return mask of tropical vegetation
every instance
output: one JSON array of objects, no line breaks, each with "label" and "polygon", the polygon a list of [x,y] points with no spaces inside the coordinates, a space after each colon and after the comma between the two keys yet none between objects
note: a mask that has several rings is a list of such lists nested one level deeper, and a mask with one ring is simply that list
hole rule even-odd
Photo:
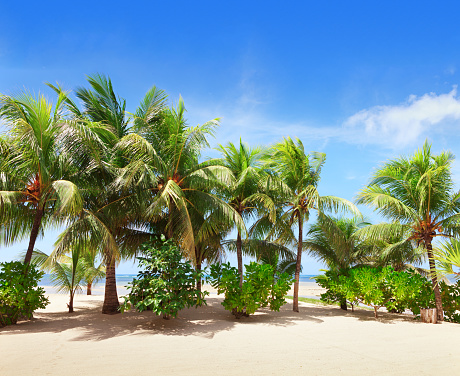
[{"label": "tropical vegetation", "polygon": [[[56,95],[55,104],[43,96],[24,92],[16,96],[0,95],[0,119],[7,132],[0,137],[0,244],[7,245],[29,238],[22,271],[16,264],[9,272],[21,274],[17,282],[33,301],[26,308],[41,307],[46,303],[24,278],[40,278],[31,262],[51,273],[56,286],[69,294],[69,311],[73,310],[74,295],[85,286],[89,295],[94,283],[106,276],[102,313],[113,314],[120,312],[116,275],[117,264],[123,260],[138,258],[144,269],[133,282],[121,309],[151,310],[166,317],[175,317],[181,308],[205,304],[202,280],[208,266],[212,285],[225,296],[222,304],[238,318],[253,313],[260,307],[279,310],[293,281],[293,311],[299,312],[299,287],[303,253],[310,253],[329,269],[317,282],[329,290],[323,299],[339,302],[343,310],[360,302],[376,307],[384,306],[393,311],[411,308],[415,314],[420,304],[437,306],[438,320],[454,318],[458,291],[441,281],[448,274],[459,274],[460,192],[455,189],[452,174],[453,153],[445,152],[434,155],[428,142],[413,155],[389,160],[376,170],[369,184],[358,193],[356,204],[371,207],[389,223],[367,224],[355,203],[333,195],[320,195],[320,181],[326,158],[324,153],[306,151],[301,140],[287,137],[271,146],[249,146],[240,139],[238,144],[218,144],[218,158],[206,158],[204,154],[221,123],[219,117],[195,126],[187,125],[185,104],[182,98],[172,105],[166,93],[155,87],[147,91],[133,113],[127,112],[127,101],[117,94],[109,77],[97,73],[88,77],[88,87],[78,87],[73,94],[58,85],[47,84]],[[35,250],[36,240],[50,228],[64,228],[49,256]],[[224,263],[226,252],[236,252],[237,267]],[[0,304],[10,307],[13,303],[6,299],[4,283]],[[243,266],[243,256],[252,257],[257,261]],[[415,297],[414,285],[424,292],[424,298]],[[435,240],[438,236],[450,239],[440,246]],[[429,272],[419,267],[426,258],[429,263]],[[406,281],[411,287],[401,287]]]},{"label": "tropical vegetation", "polygon": [[460,192],[455,189],[451,170],[454,157],[451,152],[442,152],[438,155],[434,155],[431,151],[431,146],[427,142],[411,157],[401,157],[387,162],[374,173],[370,184],[358,194],[357,202],[372,207],[380,214],[393,222],[369,226],[361,231],[362,236],[371,241],[376,241],[403,233],[402,243],[413,241],[424,248],[429,259],[430,275],[435,295],[438,320],[443,321],[443,310],[442,303],[433,251],[433,240],[437,237],[445,237],[458,236],[460,228]]},{"label": "tropical vegetation", "polygon": [[143,245],[143,257],[138,257],[140,265],[143,269],[132,282],[129,287],[129,293],[126,297],[121,309],[122,312],[133,307],[139,311],[150,310],[157,315],[162,315],[164,319],[169,319],[172,317],[177,317],[178,312],[184,308],[197,307],[206,304],[205,297],[208,293],[199,291],[196,287],[197,281],[202,278],[201,273],[194,271],[190,261],[182,261],[183,255],[176,244],[172,240],[167,240],[163,237],[161,246]]},{"label": "tropical vegetation", "polygon": [[27,319],[31,318],[34,311],[40,308],[45,308],[49,301],[45,294],[45,290],[37,285],[44,273],[38,270],[35,266],[17,261],[0,263],[0,327],[8,325],[14,324],[22,317]]},{"label": "tropical vegetation", "polygon": [[[347,200],[333,196],[320,196],[317,187],[320,180],[320,173],[326,158],[325,153],[316,153],[306,154],[303,144],[299,138],[295,141],[290,138],[285,138],[284,140],[274,145],[267,154],[267,165],[282,183],[281,198],[281,207],[284,211],[279,219],[278,223],[282,223],[278,241],[284,244],[291,244],[297,247],[297,252],[293,301],[293,311],[298,312],[299,281],[301,265],[301,257],[304,250],[303,243],[303,237],[304,225],[308,222],[312,209],[320,214],[329,211],[337,212],[341,210],[360,215],[359,211],[354,204]],[[293,235],[292,226],[297,227],[298,231],[297,239]]]},{"label": "tropical vegetation", "polygon": [[222,303],[225,309],[231,311],[236,318],[240,318],[255,313],[259,308],[268,306],[270,310],[279,311],[280,307],[286,303],[285,297],[291,286],[292,282],[292,277],[287,273],[278,274],[270,264],[260,264],[252,262],[245,266],[245,271],[242,286],[240,283],[240,277],[239,270],[227,263],[219,264],[215,264],[211,266],[209,281],[213,287],[217,289],[218,294],[224,294],[224,299]]}]

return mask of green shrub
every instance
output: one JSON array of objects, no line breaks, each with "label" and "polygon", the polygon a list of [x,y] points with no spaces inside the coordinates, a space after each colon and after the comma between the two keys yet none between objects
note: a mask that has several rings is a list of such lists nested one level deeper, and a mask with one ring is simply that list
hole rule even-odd
[{"label": "green shrub", "polygon": [[261,307],[268,307],[272,310],[277,311],[286,303],[285,297],[291,286],[293,279],[286,272],[276,276],[273,266],[267,264],[263,265],[253,262],[245,266],[244,282],[241,289],[239,284],[240,278],[237,268],[231,267],[229,263],[213,265],[211,267],[209,281],[213,287],[217,289],[218,293],[226,295],[222,304],[225,309],[230,311],[238,318],[244,315],[252,314]]},{"label": "green shrub", "polygon": [[378,268],[368,267],[352,268],[347,271],[347,275],[339,275],[332,271],[326,271],[325,275],[316,277],[317,284],[329,290],[326,293],[321,295],[321,300],[329,302],[341,302],[344,298],[351,304],[361,303],[373,307],[376,318],[379,307],[384,307],[391,312],[402,312],[406,309],[410,309],[415,314],[420,314],[420,307],[432,307],[434,303],[434,296],[430,281],[424,277],[412,271],[402,272],[395,271],[390,267]]},{"label": "green shrub", "polygon": [[[444,281],[440,282],[441,295],[442,299],[444,315],[445,320],[452,322],[460,323],[460,280],[455,284],[451,285],[447,285]],[[434,295],[433,298],[433,306],[435,306],[434,301]]]},{"label": "green shrub", "polygon": [[420,308],[430,308],[435,307],[434,298],[434,293],[431,281],[414,271],[394,272],[388,275],[388,282],[390,285],[394,297],[386,304],[386,308],[390,311],[395,310],[398,312],[402,312],[406,309],[411,310],[414,315],[420,315]]},{"label": "green shrub", "polygon": [[204,298],[207,292],[200,293],[196,288],[196,284],[198,279],[202,278],[201,273],[196,272],[189,261],[182,261],[182,255],[179,249],[171,240],[161,242],[163,243],[158,247],[154,247],[150,245],[144,245],[143,248],[144,257],[138,257],[141,266],[145,269],[139,272],[137,277],[131,282],[129,287],[130,291],[128,295],[124,297],[125,301],[120,308],[122,312],[134,306],[138,311],[151,310],[157,315],[163,315],[163,318],[168,319],[171,317],[176,317],[179,311],[187,307],[196,307],[206,304]]},{"label": "green shrub", "polygon": [[332,303],[337,302],[341,304],[346,303],[350,305],[353,309],[359,302],[356,297],[355,290],[352,279],[348,278],[347,275],[339,274],[334,271],[326,270],[325,274],[317,276],[314,278],[319,286],[327,289],[326,293],[321,294],[321,300],[327,303]]},{"label": "green shrub", "polygon": [[31,318],[33,311],[40,308],[44,309],[49,302],[42,287],[38,287],[38,283],[44,272],[39,271],[32,265],[26,265],[20,262],[16,261],[14,262],[8,262],[0,263],[0,326],[15,324],[20,317]]}]

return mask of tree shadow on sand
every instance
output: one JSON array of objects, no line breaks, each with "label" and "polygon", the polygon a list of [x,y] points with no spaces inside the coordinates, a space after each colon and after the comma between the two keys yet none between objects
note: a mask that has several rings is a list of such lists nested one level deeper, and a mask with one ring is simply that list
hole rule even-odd
[{"label": "tree shadow on sand", "polygon": [[[333,316],[343,316],[366,321],[375,321],[372,311],[359,310],[345,312],[334,306],[318,306],[301,304],[299,313],[292,312],[292,304],[287,304],[281,308],[280,312],[272,312],[265,308],[248,317],[237,319],[222,307],[220,298],[207,298],[207,306],[182,310],[176,319],[166,320],[149,312],[140,312],[131,311],[116,315],[105,315],[101,314],[102,301],[87,301],[85,308],[76,308],[75,312],[70,314],[66,312],[48,312],[38,313],[35,319],[1,329],[0,335],[24,334],[45,332],[58,333],[70,330],[75,330],[73,341],[99,341],[115,337],[130,335],[142,335],[197,336],[210,339],[218,332],[229,331],[236,325],[250,325],[291,326],[300,321],[309,321],[316,324],[322,324],[325,318]],[[383,313],[379,316],[378,323],[392,323],[403,321],[415,322],[411,316]]]}]

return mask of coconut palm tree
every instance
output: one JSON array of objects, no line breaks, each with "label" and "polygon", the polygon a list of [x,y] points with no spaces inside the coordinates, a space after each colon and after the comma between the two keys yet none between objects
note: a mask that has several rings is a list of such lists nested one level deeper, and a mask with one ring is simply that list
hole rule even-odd
[{"label": "coconut palm tree", "polygon": [[[199,160],[203,149],[209,146],[208,137],[213,135],[215,127],[219,125],[219,120],[215,119],[202,125],[191,127],[186,124],[184,103],[181,97],[177,106],[164,110],[161,116],[161,120],[154,124],[147,123],[136,117],[136,132],[121,139],[117,146],[120,153],[129,163],[121,170],[117,183],[121,190],[128,192],[136,191],[137,199],[145,203],[146,207],[142,212],[143,220],[156,224],[164,223],[164,230],[166,237],[175,239],[190,260],[195,260],[197,247],[201,247],[207,240],[219,234],[221,230],[235,223],[240,230],[244,232],[244,225],[235,210],[216,194],[215,190],[222,190],[224,186],[233,184],[233,177],[229,169],[212,160],[201,162]],[[198,221],[195,225],[194,220]]]},{"label": "coconut palm tree", "polygon": [[369,226],[362,234],[368,238],[377,240],[390,237],[403,231],[405,235],[404,240],[413,240],[419,245],[423,246],[428,256],[432,283],[435,295],[438,320],[443,320],[442,301],[437,279],[436,267],[433,255],[433,239],[440,236],[448,237],[458,235],[460,228],[459,224],[460,216],[460,192],[455,191],[451,171],[451,167],[454,157],[452,153],[444,151],[437,155],[432,154],[430,144],[426,141],[422,148],[416,151],[414,155],[408,158],[402,157],[388,161],[374,173],[370,184],[358,193],[357,202],[373,208],[383,216],[395,222]]},{"label": "coconut palm tree", "polygon": [[[251,148],[240,140],[238,147],[230,142],[225,146],[220,145],[217,149],[221,152],[222,158],[218,162],[229,169],[234,177],[233,184],[225,186],[221,193],[226,200],[244,221],[254,218],[263,209],[269,210],[269,216],[273,221],[273,216],[275,212],[275,205],[274,201],[270,195],[270,190],[274,188],[269,186],[272,181],[268,175],[261,169],[262,165],[263,148],[259,147]],[[243,279],[243,272],[242,249],[243,247],[241,230],[237,229],[236,247],[238,270],[240,277],[240,287],[242,287]]]},{"label": "coconut palm tree", "polygon": [[[350,218],[335,218],[319,212],[317,222],[310,226],[306,239],[303,244],[303,248],[308,250],[310,254],[321,261],[326,264],[329,269],[335,271],[339,274],[346,274],[351,267],[367,262],[369,258],[373,253],[375,245],[369,242],[364,241],[355,236],[358,229],[362,228],[369,224],[358,217]],[[347,310],[347,306],[346,301],[341,301],[341,309]]]},{"label": "coconut palm tree", "polygon": [[[65,102],[74,119],[82,119],[101,126],[98,130],[99,139],[103,142],[105,152],[100,155],[100,162],[87,177],[87,183],[85,193],[85,205],[82,215],[69,226],[56,243],[55,254],[58,256],[70,248],[79,247],[87,247],[101,250],[106,268],[106,280],[104,301],[102,312],[110,314],[118,313],[119,302],[116,286],[116,263],[123,257],[132,257],[139,249],[140,245],[151,238],[150,226],[142,221],[139,216],[143,202],[136,199],[133,192],[122,192],[115,183],[127,161],[122,156],[117,146],[122,139],[133,133],[133,123],[126,112],[126,101],[115,94],[110,78],[99,74],[87,77],[91,88],[77,88],[76,95],[81,101],[83,107],[81,111],[69,95],[65,95]],[[166,96],[164,92],[153,87],[144,97],[136,112],[136,118],[147,123],[154,123],[165,107]],[[48,85],[60,94],[64,91],[60,86]]]},{"label": "coconut palm tree", "polygon": [[90,124],[66,121],[63,117],[66,92],[59,93],[55,106],[42,95],[35,97],[25,92],[15,97],[0,94],[0,117],[7,129],[7,139],[3,139],[0,149],[2,162],[0,168],[0,212],[2,220],[2,242],[8,244],[29,235],[29,244],[24,260],[27,265],[30,261],[37,237],[43,234],[43,229],[51,225],[55,226],[80,213],[83,207],[83,199],[79,188],[84,182],[84,177],[93,161],[87,145],[91,143],[97,149],[102,147]]},{"label": "coconut palm tree", "polygon": [[[293,311],[298,312],[299,277],[300,273],[303,238],[303,227],[307,223],[311,210],[321,213],[328,211],[346,210],[356,215],[360,215],[359,210],[350,201],[333,196],[320,196],[317,188],[320,178],[321,169],[325,162],[326,154],[313,152],[309,155],[305,153],[304,147],[299,138],[294,141],[290,138],[285,138],[280,142],[274,145],[267,154],[267,167],[273,170],[284,184],[282,196],[284,211],[280,218],[281,223],[289,223],[289,226],[283,225],[284,229],[280,233],[279,242],[290,242],[297,246],[296,266],[293,302]],[[292,237],[292,226],[298,226],[298,235],[296,243]]]}]

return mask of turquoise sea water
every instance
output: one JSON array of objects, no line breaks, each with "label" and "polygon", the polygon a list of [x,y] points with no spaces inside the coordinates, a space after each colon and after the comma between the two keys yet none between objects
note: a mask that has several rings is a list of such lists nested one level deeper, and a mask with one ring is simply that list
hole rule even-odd
[{"label": "turquoise sea water", "polygon": [[[136,276],[136,274],[117,274],[116,278],[117,280],[117,287],[119,295],[124,295],[128,293],[126,287]],[[49,274],[45,274],[40,281],[38,285],[45,288],[46,292],[51,294],[57,292],[53,285]],[[96,285],[93,285],[92,292],[93,295],[102,295],[104,292],[105,279],[101,279]],[[308,282],[313,283],[316,282],[310,278],[315,276],[313,275],[300,275],[300,282]],[[82,289],[86,292],[86,286]]]}]

